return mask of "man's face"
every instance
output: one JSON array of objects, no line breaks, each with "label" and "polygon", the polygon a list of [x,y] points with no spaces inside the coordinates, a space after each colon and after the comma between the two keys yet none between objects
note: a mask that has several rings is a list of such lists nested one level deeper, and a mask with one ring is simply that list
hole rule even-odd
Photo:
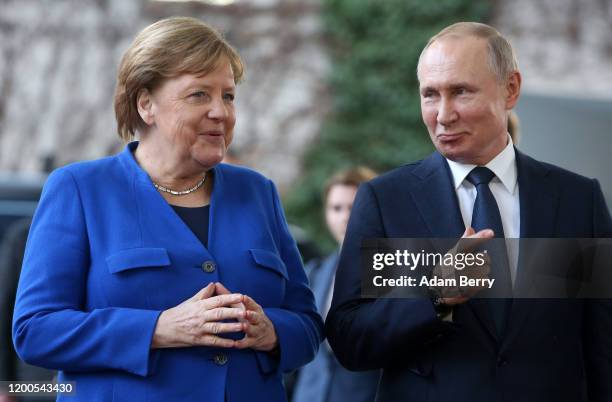
[{"label": "man's face", "polygon": [[511,109],[518,99],[520,87],[520,75],[517,71],[505,82],[501,83],[489,67],[489,58],[486,40],[473,37],[448,37],[439,39],[430,46],[423,55],[418,68],[422,117],[433,143],[438,151],[447,158],[456,162],[483,165],[487,163],[503,150],[507,142],[507,111]]}]

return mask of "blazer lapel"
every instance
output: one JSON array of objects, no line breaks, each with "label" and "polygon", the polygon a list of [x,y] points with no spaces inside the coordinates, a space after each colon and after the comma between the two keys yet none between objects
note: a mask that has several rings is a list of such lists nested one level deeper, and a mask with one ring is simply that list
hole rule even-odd
[{"label": "blazer lapel", "polygon": [[521,238],[548,237],[554,237],[559,195],[559,188],[549,175],[550,169],[545,165],[527,156],[516,150],[517,173],[519,186],[520,210],[520,228]]},{"label": "blazer lapel", "polygon": [[[447,162],[441,154],[434,152],[429,158],[425,159],[421,165],[412,173],[421,179],[420,183],[412,190],[413,199],[433,238],[440,238],[444,239],[453,238],[459,239],[466,228],[462,218],[451,172]],[[494,339],[496,339],[496,333],[495,324],[490,314],[488,306],[479,299],[472,299],[465,308],[469,308]],[[441,242],[447,244],[447,240]],[[448,250],[437,250],[443,252]]]},{"label": "blazer lapel", "polygon": [[459,205],[449,167],[445,159],[438,152],[434,152],[417,168],[412,173],[421,180],[409,191],[432,237],[445,238],[459,238],[464,231],[465,227],[460,212]]},{"label": "blazer lapel", "polygon": [[[527,156],[516,150],[516,158],[519,189],[520,209],[520,239],[554,237],[558,208],[559,188],[549,175],[550,169],[545,165]],[[504,349],[516,337],[529,314],[533,311],[535,305],[528,300],[516,298],[513,303],[508,325],[508,331],[504,344]],[[526,261],[529,256],[519,250],[519,255],[515,288],[520,289],[525,289],[525,293],[529,294],[529,283],[524,282],[528,275],[523,270],[534,267]]]},{"label": "blazer lapel", "polygon": [[133,154],[139,142],[131,142],[119,156],[121,162],[124,166],[130,178],[131,191],[133,192],[133,207],[138,213],[133,215],[138,219],[137,227],[139,227],[140,243],[150,245],[157,245],[171,239],[172,243],[182,248],[183,252],[195,252],[200,255],[209,257],[209,253],[189,228],[180,218],[154,187],[150,178],[144,170],[139,166],[134,158]]}]

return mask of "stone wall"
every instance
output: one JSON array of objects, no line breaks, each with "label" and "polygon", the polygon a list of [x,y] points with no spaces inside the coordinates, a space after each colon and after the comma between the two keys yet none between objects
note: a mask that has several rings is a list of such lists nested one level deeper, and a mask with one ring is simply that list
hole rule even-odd
[{"label": "stone wall", "polygon": [[524,82],[524,90],[532,93],[561,96],[612,99],[612,0],[515,0],[509,1],[497,0],[494,16],[492,23],[504,34],[508,36],[517,51]]},{"label": "stone wall", "polygon": [[237,122],[234,146],[245,162],[275,179],[281,188],[285,187],[299,174],[299,160],[305,145],[315,137],[328,107],[328,94],[324,83],[329,67],[321,33],[318,1],[242,0],[228,6],[219,6],[198,2],[169,2],[134,0],[13,0],[0,2],[0,170],[40,171],[51,156],[57,166],[76,160],[95,158],[114,152],[121,147],[116,131],[112,103],[116,70],[120,57],[138,31],[155,20],[174,15],[186,15],[198,17],[218,28],[239,50],[247,65],[246,81],[237,90]]}]

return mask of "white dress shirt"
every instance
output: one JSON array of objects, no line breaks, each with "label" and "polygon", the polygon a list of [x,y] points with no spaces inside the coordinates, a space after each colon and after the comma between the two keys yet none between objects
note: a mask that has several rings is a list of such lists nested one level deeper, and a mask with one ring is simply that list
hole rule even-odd
[{"label": "white dress shirt", "polygon": [[[495,175],[489,184],[490,189],[496,200],[500,212],[505,238],[510,239],[518,239],[520,235],[520,208],[515,149],[511,138],[508,134],[508,142],[505,148],[486,165]],[[453,177],[455,189],[458,199],[462,217],[466,228],[471,226],[473,209],[477,193],[476,187],[465,178],[476,165],[458,163],[447,159]],[[513,284],[516,277],[518,258],[518,241],[507,241],[509,264]]]}]

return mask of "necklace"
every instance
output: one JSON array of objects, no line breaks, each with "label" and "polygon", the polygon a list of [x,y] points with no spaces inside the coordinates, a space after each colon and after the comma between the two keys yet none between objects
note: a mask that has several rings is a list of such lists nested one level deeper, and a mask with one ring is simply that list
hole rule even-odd
[{"label": "necklace", "polygon": [[186,190],[180,191],[173,190],[160,185],[154,182],[153,183],[154,187],[158,190],[164,192],[177,196],[180,196],[189,194],[196,191],[197,190],[204,185],[206,181],[207,175],[205,174],[203,178],[193,187]]}]

